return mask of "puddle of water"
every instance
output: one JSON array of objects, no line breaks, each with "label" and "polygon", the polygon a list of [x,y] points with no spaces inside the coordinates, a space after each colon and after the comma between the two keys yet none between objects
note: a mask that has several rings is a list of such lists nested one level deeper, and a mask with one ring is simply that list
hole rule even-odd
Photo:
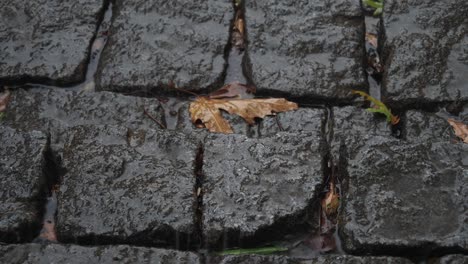
[{"label": "puddle of water", "polygon": [[80,91],[95,91],[95,87],[94,76],[97,70],[98,65],[101,53],[107,41],[109,27],[110,29],[112,14],[112,3],[110,3],[105,13],[102,23],[101,23],[97,32],[96,37],[91,47],[91,51],[90,58],[87,69],[86,77],[84,82],[76,86],[71,88],[72,89]]},{"label": "puddle of water", "polygon": [[33,242],[46,242],[44,241],[53,242],[58,242],[55,228],[55,217],[57,210],[57,194],[58,184],[51,189],[51,195],[47,199],[43,221],[43,226],[38,237]]},{"label": "puddle of water", "polygon": [[247,81],[244,75],[242,67],[242,62],[245,51],[240,51],[234,48],[232,48],[229,53],[228,62],[228,66],[226,72],[225,84],[228,84],[233,82],[237,82],[245,84],[247,83]]}]

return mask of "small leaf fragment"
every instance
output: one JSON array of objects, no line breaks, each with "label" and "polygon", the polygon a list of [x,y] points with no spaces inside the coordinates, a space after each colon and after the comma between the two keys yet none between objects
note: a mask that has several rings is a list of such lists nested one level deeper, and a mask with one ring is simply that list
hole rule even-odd
[{"label": "small leaf fragment", "polygon": [[10,92],[7,88],[4,93],[0,94],[0,112],[4,112],[5,111],[9,101],[10,97]]},{"label": "small leaf fragment", "polygon": [[468,143],[468,125],[450,118],[447,120],[449,123],[453,128],[456,136],[458,136],[464,143]]},{"label": "small leaf fragment", "polygon": [[340,204],[339,194],[336,191],[335,185],[332,181],[330,184],[330,188],[325,197],[326,198],[322,200],[322,209],[326,214],[327,217],[332,217],[337,215]]},{"label": "small leaf fragment", "polygon": [[379,47],[378,46],[378,42],[377,35],[370,33],[366,32],[365,39],[365,40],[375,48]]},{"label": "small leaf fragment", "polygon": [[391,125],[395,125],[399,123],[400,119],[399,117],[392,114],[390,109],[383,103],[379,100],[378,100],[373,97],[362,91],[355,90],[351,90],[353,94],[357,94],[363,97],[374,104],[374,108],[367,108],[366,110],[370,112],[379,113],[383,114],[387,117],[387,122],[393,124]]},{"label": "small leaf fragment", "polygon": [[243,36],[244,34],[244,20],[242,18],[238,18],[238,20],[237,18],[234,24],[235,29],[239,31]]}]

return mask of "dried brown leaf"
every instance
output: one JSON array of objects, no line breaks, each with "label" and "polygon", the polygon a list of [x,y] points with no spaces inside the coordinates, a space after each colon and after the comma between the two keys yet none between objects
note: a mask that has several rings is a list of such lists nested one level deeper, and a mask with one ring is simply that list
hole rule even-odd
[{"label": "dried brown leaf", "polygon": [[243,37],[244,35],[244,20],[242,18],[238,18],[238,20],[237,18],[234,24],[235,29],[239,31],[242,35]]},{"label": "dried brown leaf", "polygon": [[452,119],[448,119],[449,124],[453,127],[456,136],[458,136],[464,143],[468,143],[468,125],[456,120]]},{"label": "dried brown leaf", "polygon": [[0,112],[4,112],[5,111],[10,98],[10,94],[9,90],[5,90],[5,92],[1,94],[0,95]]},{"label": "dried brown leaf", "polygon": [[235,114],[241,116],[248,124],[255,124],[255,118],[262,118],[268,115],[274,115],[275,113],[298,109],[298,105],[283,98],[261,99],[236,99],[232,100],[218,99],[211,99],[204,97],[198,97],[195,101],[190,104],[190,110],[192,122],[196,124],[199,119],[210,132],[233,133],[232,129],[228,122],[221,115],[220,109],[224,110],[231,114]]},{"label": "dried brown leaf", "polygon": [[322,200],[322,210],[325,211],[326,215],[329,217],[336,216],[340,204],[339,195],[336,191],[335,186],[332,181],[332,183],[330,183],[330,189],[327,193],[325,197],[326,198]]},{"label": "dried brown leaf", "polygon": [[219,109],[213,101],[216,99],[211,100],[204,97],[198,97],[195,101],[191,103],[189,109],[191,116],[192,121],[195,125],[198,120],[202,121],[205,126],[208,130],[212,132],[229,133],[233,133],[232,129],[227,121],[223,118]]},{"label": "dried brown leaf", "polygon": [[374,47],[377,48],[378,46],[378,40],[377,35],[370,33],[366,32],[365,39],[366,41]]}]

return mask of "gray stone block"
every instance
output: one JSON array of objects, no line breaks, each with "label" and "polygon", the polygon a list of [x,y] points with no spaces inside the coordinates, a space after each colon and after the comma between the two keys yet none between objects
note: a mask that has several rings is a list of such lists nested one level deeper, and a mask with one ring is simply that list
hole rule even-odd
[{"label": "gray stone block", "polygon": [[307,221],[307,215],[321,190],[323,175],[323,166],[325,151],[322,134],[317,132],[301,133],[290,133],[282,132],[273,136],[259,139],[249,138],[242,135],[210,135],[205,142],[203,171],[204,175],[203,189],[204,193],[204,209],[203,222],[204,234],[209,246],[220,246],[223,238],[227,246],[240,243],[266,240],[279,237],[292,230],[299,230]]},{"label": "gray stone block", "polygon": [[383,13],[383,28],[385,33],[384,50],[385,71],[383,83],[383,97],[387,100],[397,103],[434,102],[461,100],[468,100],[468,90],[466,84],[468,80],[468,48],[468,16],[468,2],[464,0],[425,0],[417,1],[389,0],[385,2]]},{"label": "gray stone block", "polygon": [[100,18],[103,14],[104,1],[88,0],[77,1],[69,0],[32,1],[28,0],[7,0],[0,2],[0,16],[2,21],[0,28],[0,82],[44,82],[63,85],[83,81],[85,77],[91,42],[94,37]]},{"label": "gray stone block", "polygon": [[45,153],[48,147],[47,136],[43,133],[36,131],[25,133],[0,124],[0,126],[0,208],[0,242],[22,242],[30,240],[40,232],[42,210],[48,190],[46,174],[44,172],[46,166]]},{"label": "gray stone block", "polygon": [[275,0],[266,1],[246,1],[246,23],[248,35],[248,60],[245,66],[250,77],[261,93],[283,94],[294,97],[311,97],[325,99],[346,100],[350,101],[351,96],[350,89],[367,89],[363,63],[365,58],[364,39],[364,20],[359,1],[344,0],[328,2],[319,0],[309,1],[297,1],[287,2]]},{"label": "gray stone block", "polygon": [[91,243],[102,242],[164,245],[185,247],[194,235],[194,192],[195,180],[194,176],[195,158],[198,146],[197,142],[180,133],[171,131],[141,130],[132,131],[116,126],[78,126],[68,130],[64,150],[63,165],[66,170],[58,195],[57,232],[60,241],[74,241]]},{"label": "gray stone block", "polygon": [[166,1],[160,0],[153,1],[137,0],[115,2],[115,15],[110,31],[108,42],[102,54],[97,76],[97,88],[101,90],[152,93],[175,92],[174,88],[170,91],[170,83],[174,83],[178,87],[191,90],[201,90],[209,88],[217,88],[222,86],[226,64],[224,57],[225,48],[229,41],[230,24],[234,14],[231,1],[224,0],[220,1],[206,0],[196,2],[187,0]]},{"label": "gray stone block", "polygon": [[194,253],[171,250],[153,248],[137,247],[122,245],[106,246],[86,247],[74,245],[68,245],[50,244],[46,245],[34,244],[17,245],[0,246],[0,262],[14,264],[42,264],[57,263],[86,264],[99,263],[103,264],[120,263],[177,264],[199,264],[201,259]]},{"label": "gray stone block", "polygon": [[447,142],[428,142],[414,143],[401,141],[397,142],[368,141],[356,154],[351,156],[347,162],[348,184],[346,195],[343,200],[343,219],[340,230],[345,250],[352,253],[382,253],[395,251],[416,254],[433,250],[467,250],[468,234],[466,229],[467,215],[464,209],[468,203],[468,181],[466,152],[468,154],[468,147],[463,144],[451,144]]}]

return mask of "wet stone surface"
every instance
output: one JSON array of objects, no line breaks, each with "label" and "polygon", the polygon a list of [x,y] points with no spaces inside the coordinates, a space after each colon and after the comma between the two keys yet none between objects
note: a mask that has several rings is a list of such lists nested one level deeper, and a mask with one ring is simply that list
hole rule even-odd
[{"label": "wet stone surface", "polygon": [[46,176],[43,172],[46,165],[45,156],[45,152],[47,148],[47,135],[38,131],[33,131],[28,133],[24,133],[6,126],[0,125],[0,207],[0,242],[22,242],[30,240],[39,232],[41,212],[44,200],[47,194],[47,181]]},{"label": "wet stone surface", "polygon": [[450,125],[447,121],[447,117],[442,114],[444,113],[428,113],[420,111],[414,110],[410,110],[405,113],[405,138],[409,141],[430,141],[434,142],[441,141],[445,141],[447,142],[453,140],[453,142],[456,138]]},{"label": "wet stone surface", "polygon": [[71,245],[65,245],[51,244],[47,245],[33,244],[18,245],[0,246],[0,263],[21,264],[54,263],[68,263],[72,264],[95,263],[100,263],[104,264],[111,263],[141,263],[170,264],[200,264],[199,257],[194,253],[171,250],[128,246],[124,245],[110,246],[86,247]]},{"label": "wet stone surface", "polygon": [[0,26],[0,82],[45,82],[57,84],[64,84],[75,83],[84,80],[89,53],[89,49],[104,8],[104,1],[88,0],[75,1],[71,0],[32,1],[26,0],[7,0],[0,2],[0,15],[2,22]]},{"label": "wet stone surface", "polygon": [[162,245],[174,247],[186,247],[193,233],[194,180],[194,166],[197,144],[182,134],[170,131],[142,130],[131,131],[117,126],[77,126],[67,131],[68,136],[64,151],[63,165],[66,170],[58,195],[58,209],[57,230],[59,241],[77,241],[83,243],[121,243]]},{"label": "wet stone surface", "polygon": [[159,93],[170,90],[171,83],[178,87],[193,90],[198,90],[222,86],[224,72],[226,64],[224,57],[225,48],[229,40],[230,23],[233,18],[233,9],[231,1],[223,1],[205,0],[196,2],[188,0],[167,1],[159,0],[150,2],[143,0],[133,0],[129,1],[117,1],[115,5],[116,10],[107,45],[103,52],[97,77],[97,89],[122,92]]},{"label": "wet stone surface", "polygon": [[203,171],[204,175],[203,191],[204,209],[203,222],[204,234],[209,247],[218,247],[224,245],[245,245],[252,242],[266,241],[279,237],[292,230],[298,230],[306,224],[308,210],[320,191],[323,175],[322,170],[325,151],[322,134],[315,132],[297,134],[282,132],[272,136],[259,139],[249,138],[243,135],[209,135],[205,142]]},{"label": "wet stone surface", "polygon": [[397,141],[396,139],[391,137],[391,130],[384,117],[371,113],[362,108],[348,106],[339,108],[334,106],[333,111],[333,119],[332,117],[333,126],[331,146],[331,153],[334,157],[336,161],[344,162],[351,156],[356,155],[367,142],[372,140],[389,141]]},{"label": "wet stone surface", "polygon": [[468,256],[466,255],[449,255],[442,257],[439,259],[433,262],[433,263],[438,264],[461,264],[468,263]]},{"label": "wet stone surface", "polygon": [[468,202],[468,179],[466,173],[467,160],[463,156],[468,150],[466,145],[445,142],[433,143],[382,142],[371,140],[363,147],[357,155],[349,157],[347,170],[349,179],[349,188],[344,199],[344,221],[341,231],[344,249],[354,253],[370,252],[379,253],[395,250],[415,254],[436,249],[453,250],[467,250],[468,234],[466,228],[467,215],[464,211]]},{"label": "wet stone surface", "polygon": [[270,136],[282,131],[297,133],[310,132],[322,133],[325,128],[325,122],[328,114],[326,110],[322,109],[299,108],[298,110],[281,113],[277,114],[277,116],[268,116],[258,123],[258,125],[252,129],[257,137],[263,137]]},{"label": "wet stone surface", "polygon": [[464,0],[430,0],[414,1],[390,0],[385,2],[383,16],[385,36],[384,50],[385,72],[383,83],[383,96],[388,100],[399,103],[446,101],[451,101],[459,99],[468,100],[467,78],[468,66],[468,16],[468,2]]},{"label": "wet stone surface", "polygon": [[248,48],[249,61],[245,65],[251,73],[251,79],[261,93],[266,91],[277,94],[286,94],[293,97],[307,97],[333,99],[350,99],[350,88],[365,90],[367,86],[364,73],[364,20],[359,1],[344,0],[328,2],[319,0],[309,1],[298,1],[287,3],[276,0],[267,1],[246,1],[246,23],[249,41]]},{"label": "wet stone surface", "polygon": [[[379,253],[392,252],[403,252],[414,254],[423,254],[432,250],[451,250],[460,251],[467,250],[468,233],[465,228],[467,218],[463,208],[467,207],[468,181],[465,168],[468,164],[465,155],[468,151],[467,145],[461,144],[453,144],[442,139],[427,141],[427,134],[431,128],[418,121],[429,116],[414,112],[408,114],[407,126],[411,127],[408,141],[397,140],[376,129],[375,123],[365,118],[348,118],[351,108],[335,110],[335,119],[334,144],[340,143],[337,151],[340,156],[340,165],[345,177],[346,194],[343,200],[340,230],[346,252],[359,254],[365,252]],[[360,115],[356,115],[359,110],[354,109],[355,117],[367,115],[362,108]]]},{"label": "wet stone surface", "polygon": [[413,262],[403,258],[391,257],[369,257],[347,256],[342,255],[340,256],[334,255],[320,256],[312,259],[306,260],[302,260],[281,256],[274,256],[246,255],[244,256],[228,256],[217,259],[219,258],[208,259],[207,264],[268,264],[272,263],[281,264],[347,264],[351,263],[380,264],[409,264]]},{"label": "wet stone surface", "polygon": [[159,125],[143,114],[144,108],[154,117],[165,124],[161,107],[157,99],[150,99],[135,97],[125,96],[108,92],[103,92],[93,93],[68,91],[64,89],[33,89],[27,90],[19,89],[12,92],[12,96],[6,112],[5,117],[2,121],[4,123],[22,130],[40,130],[51,134],[51,143],[54,150],[61,150],[65,139],[62,134],[68,127],[72,127],[78,125],[98,125],[103,124],[118,125],[124,128],[137,129],[160,129]]}]

